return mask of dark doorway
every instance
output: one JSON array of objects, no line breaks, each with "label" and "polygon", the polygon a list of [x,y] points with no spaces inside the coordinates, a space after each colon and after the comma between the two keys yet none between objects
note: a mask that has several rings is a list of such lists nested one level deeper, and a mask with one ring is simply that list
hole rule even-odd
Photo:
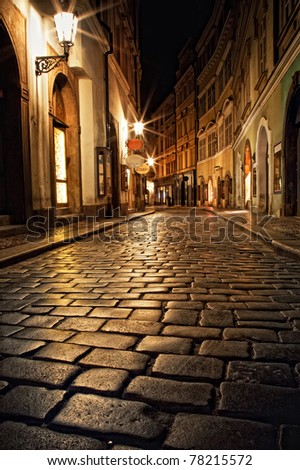
[{"label": "dark doorway", "polygon": [[24,223],[26,218],[25,211],[24,182],[21,129],[21,106],[20,79],[17,61],[13,46],[9,36],[2,22],[0,20],[0,214],[10,215],[12,223]]},{"label": "dark doorway", "polygon": [[291,99],[288,107],[285,132],[285,140],[284,144],[285,154],[285,215],[290,216],[300,216],[300,184],[299,180],[300,152],[300,87],[298,87]]},{"label": "dark doorway", "polygon": [[109,140],[108,138],[109,143],[109,147],[111,151],[111,162],[112,194],[112,198],[111,202],[113,210],[121,210],[120,201],[120,169],[118,157],[118,152],[117,135],[115,126],[111,116],[110,126],[109,133],[110,131]]}]

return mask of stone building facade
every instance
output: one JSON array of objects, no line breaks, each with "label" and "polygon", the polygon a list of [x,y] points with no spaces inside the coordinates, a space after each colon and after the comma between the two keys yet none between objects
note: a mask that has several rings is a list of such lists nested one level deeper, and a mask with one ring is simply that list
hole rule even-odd
[{"label": "stone building facade", "polygon": [[[227,208],[253,208],[259,212],[277,215],[300,216],[300,179],[299,175],[300,136],[299,132],[300,100],[300,2],[296,0],[255,1],[239,0],[216,2],[210,19],[194,45],[194,58],[179,75],[174,88],[176,99],[174,118],[176,122],[174,180],[180,179],[182,149],[185,144],[179,130],[184,124],[185,119],[178,101],[178,92],[181,88],[182,78],[195,71],[195,87],[190,93],[197,97],[192,105],[192,98],[189,105],[194,107],[196,142],[196,175],[193,182],[196,199],[195,204]],[[156,131],[162,135],[165,130],[158,125]]]},{"label": "stone building facade", "polygon": [[53,21],[55,3],[44,0],[2,0],[0,4],[0,46],[1,50],[0,83],[1,140],[0,147],[0,214],[8,215],[12,223],[24,223],[32,216],[38,214],[45,216],[53,222],[57,217],[95,215],[116,209],[124,214],[135,205],[135,175],[126,165],[128,149],[126,144],[133,130],[133,124],[137,119],[140,103],[140,93],[139,88],[141,76],[137,21],[139,4],[138,0],[121,0],[117,5],[112,1],[91,0],[63,1],[57,2],[57,8],[65,11],[74,6],[78,19],[78,31],[68,61],[62,61],[48,73],[36,74],[35,67],[36,57],[62,55],[62,49],[58,43]]}]

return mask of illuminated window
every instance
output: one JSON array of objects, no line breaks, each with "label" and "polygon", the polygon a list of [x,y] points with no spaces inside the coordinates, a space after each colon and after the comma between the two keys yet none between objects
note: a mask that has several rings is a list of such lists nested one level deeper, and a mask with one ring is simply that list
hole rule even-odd
[{"label": "illuminated window", "polygon": [[56,127],[54,129],[54,138],[55,160],[56,186],[56,204],[68,204],[67,183],[66,155],[65,146],[65,134],[64,130]]}]

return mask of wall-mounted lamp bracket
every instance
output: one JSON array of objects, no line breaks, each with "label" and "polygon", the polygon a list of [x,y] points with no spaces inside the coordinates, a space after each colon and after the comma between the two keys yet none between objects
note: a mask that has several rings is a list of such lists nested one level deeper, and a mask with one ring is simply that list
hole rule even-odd
[{"label": "wall-mounted lamp bracket", "polygon": [[43,73],[47,73],[49,72],[59,65],[60,63],[61,62],[65,60],[67,63],[67,56],[65,55],[58,55],[56,56],[42,56],[36,57],[35,64],[35,71],[37,76],[41,75]]}]

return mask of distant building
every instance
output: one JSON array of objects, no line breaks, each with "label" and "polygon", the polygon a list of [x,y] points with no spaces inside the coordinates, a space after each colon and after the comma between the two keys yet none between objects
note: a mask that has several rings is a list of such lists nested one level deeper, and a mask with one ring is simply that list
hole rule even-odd
[{"label": "distant building", "polygon": [[[258,1],[224,1],[216,2],[210,19],[194,45],[194,60],[185,63],[186,45],[179,56],[179,69],[175,86],[170,96],[175,92],[176,100],[173,120],[176,124],[175,160],[172,173],[168,174],[169,181],[173,180],[173,193],[182,195],[173,199],[176,204],[210,205],[214,207],[256,208],[259,212],[280,215],[300,215],[300,135],[300,2],[296,0]],[[157,142],[163,141],[165,133],[163,104],[158,110],[162,118],[156,126]],[[180,181],[188,178],[180,190]],[[196,164],[193,159],[193,148],[196,152]],[[194,114],[196,118],[194,129],[192,122]],[[197,134],[193,147],[193,132]],[[196,201],[191,195],[194,187]],[[194,89],[188,88],[193,81]],[[158,156],[161,149],[157,143]]]},{"label": "distant building", "polygon": [[70,49],[68,64],[64,61],[47,73],[35,74],[35,57],[61,55],[62,49],[58,43],[53,21],[55,3],[65,10],[75,3],[66,1],[54,2],[39,0],[2,0],[0,4],[0,45],[1,53],[0,76],[0,214],[8,215],[13,223],[23,223],[31,216],[37,214],[45,215],[53,222],[57,217],[95,215],[103,209],[108,213],[114,208],[124,214],[135,207],[135,175],[126,165],[127,143],[132,131],[132,124],[137,120],[140,103],[140,93],[139,88],[141,76],[137,22],[139,0],[122,0],[117,4],[111,0],[76,0],[75,5],[79,25],[74,47]]}]

